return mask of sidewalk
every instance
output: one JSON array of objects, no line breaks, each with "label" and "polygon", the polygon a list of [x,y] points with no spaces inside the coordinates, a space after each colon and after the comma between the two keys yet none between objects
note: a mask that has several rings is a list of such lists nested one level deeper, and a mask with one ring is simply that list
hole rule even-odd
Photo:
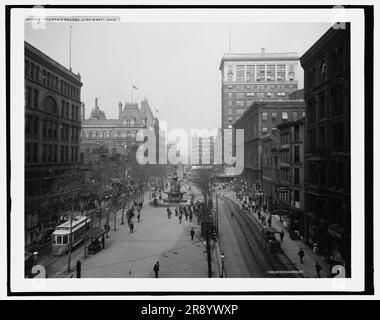
[{"label": "sidewalk", "polygon": [[[110,238],[106,239],[105,248],[94,255],[83,258],[83,253],[80,257],[82,264],[82,278],[154,278],[153,266],[157,260],[160,265],[159,278],[207,278],[208,274],[206,248],[199,236],[201,227],[196,224],[196,218],[191,222],[183,218],[181,223],[173,214],[170,220],[167,216],[166,207],[152,207],[147,200],[141,212],[141,220],[138,224],[136,217],[132,218],[135,228],[131,234],[128,225],[120,225],[120,214],[118,215],[117,230],[109,232]],[[219,277],[217,261],[213,253],[212,265],[213,277]],[[69,277],[76,272],[67,273],[64,269],[55,277]],[[192,242],[190,238],[191,226],[195,231],[195,236]],[[77,249],[83,251],[82,247]]]},{"label": "sidewalk", "polygon": [[[304,277],[309,278],[317,278],[315,267],[315,263],[318,261],[322,268],[320,272],[321,278],[328,278],[330,266],[324,259],[324,258],[315,254],[311,248],[306,245],[303,241],[299,240],[294,240],[290,239],[288,231],[284,227],[278,215],[272,215],[272,227],[279,231],[283,230],[285,235],[282,243],[281,244],[281,248],[283,251],[297,268],[303,271]],[[241,201],[233,194],[229,192],[229,198],[233,200],[241,206]],[[305,254],[303,260],[303,264],[301,264],[299,258],[298,253],[301,247]],[[244,211],[248,214],[255,218],[258,223],[262,223],[258,218],[257,213],[253,213],[250,211]],[[261,211],[261,215],[265,215],[268,221],[270,214],[265,212]]]}]

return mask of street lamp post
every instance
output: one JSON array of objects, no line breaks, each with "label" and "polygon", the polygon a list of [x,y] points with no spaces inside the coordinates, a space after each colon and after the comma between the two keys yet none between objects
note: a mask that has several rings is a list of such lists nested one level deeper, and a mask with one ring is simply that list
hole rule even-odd
[{"label": "street lamp post", "polygon": [[223,252],[220,257],[222,262],[222,271],[221,278],[225,277],[224,276],[224,266],[225,256]]}]

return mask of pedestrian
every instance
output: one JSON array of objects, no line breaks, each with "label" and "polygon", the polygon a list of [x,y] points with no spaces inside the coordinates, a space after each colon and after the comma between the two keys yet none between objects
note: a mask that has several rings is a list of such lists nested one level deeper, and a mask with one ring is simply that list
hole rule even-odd
[{"label": "pedestrian", "polygon": [[301,247],[298,253],[300,260],[301,264],[303,264],[303,258],[305,254],[302,248]]},{"label": "pedestrian", "polygon": [[130,226],[130,233],[133,233],[134,226],[133,221],[131,221]]},{"label": "pedestrian", "polygon": [[313,251],[316,255],[318,251],[317,243],[314,243],[313,246]]},{"label": "pedestrian", "polygon": [[194,236],[195,232],[193,228],[192,228],[190,232],[191,236],[191,240],[193,241]]},{"label": "pedestrian", "polygon": [[137,216],[138,222],[139,224],[140,222],[140,214],[139,212]]},{"label": "pedestrian", "polygon": [[281,242],[283,242],[284,236],[284,232],[285,231],[281,230],[280,235]]},{"label": "pedestrian", "polygon": [[155,274],[155,278],[158,278],[159,268],[159,262],[157,261],[154,266],[153,269],[153,270]]},{"label": "pedestrian", "polygon": [[180,214],[179,217],[179,223],[181,223],[182,219],[182,214]]},{"label": "pedestrian", "polygon": [[320,278],[320,272],[322,269],[322,268],[319,263],[318,260],[315,265],[316,273],[317,273],[317,277]]},{"label": "pedestrian", "polygon": [[102,239],[102,246],[104,250],[105,247],[105,238],[103,234]]}]

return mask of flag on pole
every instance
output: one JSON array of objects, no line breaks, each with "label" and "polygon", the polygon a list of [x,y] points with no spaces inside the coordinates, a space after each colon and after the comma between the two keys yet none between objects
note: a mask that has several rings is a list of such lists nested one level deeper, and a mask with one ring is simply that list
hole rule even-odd
[{"label": "flag on pole", "polygon": [[134,85],[132,83],[132,88],[135,89],[139,89]]}]

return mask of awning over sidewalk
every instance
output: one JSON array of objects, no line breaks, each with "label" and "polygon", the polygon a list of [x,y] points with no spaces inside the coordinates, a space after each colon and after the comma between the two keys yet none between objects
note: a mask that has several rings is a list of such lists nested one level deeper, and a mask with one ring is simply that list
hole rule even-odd
[{"label": "awning over sidewalk", "polygon": [[106,232],[107,234],[107,230],[105,230],[99,227],[96,227],[86,232],[86,238],[89,239],[97,239],[104,235]]}]

